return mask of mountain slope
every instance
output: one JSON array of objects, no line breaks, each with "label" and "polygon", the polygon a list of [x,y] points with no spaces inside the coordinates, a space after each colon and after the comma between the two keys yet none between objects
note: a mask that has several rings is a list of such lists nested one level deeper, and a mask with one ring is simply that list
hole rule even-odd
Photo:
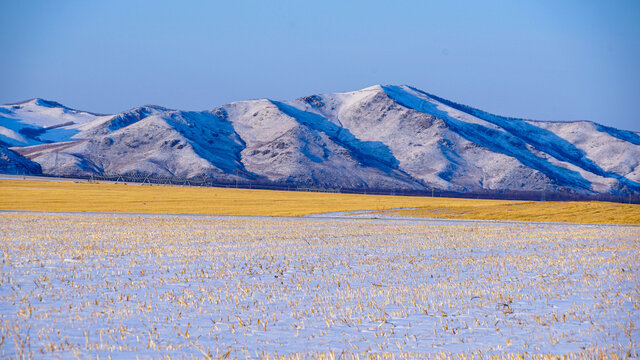
[{"label": "mountain slope", "polygon": [[0,145],[0,173],[5,174],[16,174],[21,175],[25,174],[36,175],[41,174],[42,170],[40,165],[21,156],[15,152]]},{"label": "mountain slope", "polygon": [[208,111],[193,112],[167,109],[157,106],[145,106],[114,115],[98,115],[67,108],[54,102],[38,99],[23,103],[0,106],[0,145],[11,150],[12,161],[27,164],[38,164],[44,174],[71,176],[88,176],[92,174],[136,174],[183,178],[206,177],[221,182],[239,181],[260,184],[375,190],[486,192],[538,191],[583,194],[640,194],[640,137],[638,133],[616,129],[590,122],[545,122],[501,117],[444,99],[409,86],[375,86],[357,91],[314,95],[290,101],[256,100],[236,102]]},{"label": "mountain slope", "polygon": [[38,144],[71,140],[76,135],[80,132],[83,125],[96,121],[103,121],[114,116],[108,115],[99,115],[68,108],[56,102],[37,98],[23,102],[0,106],[0,142],[14,146],[34,145]]}]

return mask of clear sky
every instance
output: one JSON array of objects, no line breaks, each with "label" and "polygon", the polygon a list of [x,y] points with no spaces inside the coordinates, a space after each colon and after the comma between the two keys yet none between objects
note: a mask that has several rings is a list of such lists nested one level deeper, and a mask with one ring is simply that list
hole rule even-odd
[{"label": "clear sky", "polygon": [[640,117],[636,110],[640,105],[640,0],[480,1],[328,1],[100,1],[0,0],[0,104],[38,97],[55,100],[70,107],[102,113],[113,113],[149,103],[187,110],[209,109],[233,101],[258,98],[285,100],[316,93],[354,90],[376,84],[408,84],[448,99],[502,115],[543,120],[590,120],[629,130],[640,131]]}]

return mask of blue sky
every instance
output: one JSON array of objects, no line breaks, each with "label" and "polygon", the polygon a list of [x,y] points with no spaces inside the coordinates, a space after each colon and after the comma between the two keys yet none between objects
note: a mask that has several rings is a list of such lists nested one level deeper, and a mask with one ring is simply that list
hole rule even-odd
[{"label": "blue sky", "polygon": [[58,101],[68,106],[103,113],[114,113],[147,103],[188,110],[208,109],[233,101],[257,98],[290,99],[315,93],[355,90],[375,84],[408,84],[448,99],[502,115],[543,120],[589,120],[640,132],[640,118],[636,111],[640,97],[640,0],[516,1],[240,1],[0,1],[0,104],[40,97]]}]

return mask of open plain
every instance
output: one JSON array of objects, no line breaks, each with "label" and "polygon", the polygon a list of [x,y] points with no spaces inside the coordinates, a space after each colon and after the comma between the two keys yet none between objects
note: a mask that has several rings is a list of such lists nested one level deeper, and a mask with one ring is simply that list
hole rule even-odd
[{"label": "open plain", "polygon": [[425,358],[471,358],[510,357],[545,358],[551,354],[578,358],[639,356],[640,320],[640,227],[625,226],[434,220],[308,218],[5,212],[0,217],[0,357],[159,358]]},{"label": "open plain", "polygon": [[135,185],[62,181],[0,180],[0,210],[19,210],[85,212],[166,213],[262,216],[300,216],[333,212],[379,211],[381,215],[455,219],[499,220],[616,224],[631,224],[640,225],[640,205],[592,201],[543,202],[504,200],[484,200],[434,197],[370,195],[313,192],[167,186]]}]

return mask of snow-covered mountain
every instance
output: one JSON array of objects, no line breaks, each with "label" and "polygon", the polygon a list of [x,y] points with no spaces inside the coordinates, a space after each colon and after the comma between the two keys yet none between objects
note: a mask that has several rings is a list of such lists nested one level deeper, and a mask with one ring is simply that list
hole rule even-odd
[{"label": "snow-covered mountain", "polygon": [[501,117],[446,100],[409,86],[375,86],[353,92],[313,95],[290,101],[277,101],[266,99],[235,102],[208,111],[190,112],[145,105],[116,115],[101,115],[70,109],[55,102],[37,99],[21,103],[0,106],[0,172],[23,172],[70,176],[87,176],[93,174],[142,174],[181,178],[206,177],[217,181],[369,190],[428,191],[432,189],[459,192],[483,192],[538,191],[581,194],[640,194],[640,134],[608,127],[587,121],[567,122],[546,122]]}]

